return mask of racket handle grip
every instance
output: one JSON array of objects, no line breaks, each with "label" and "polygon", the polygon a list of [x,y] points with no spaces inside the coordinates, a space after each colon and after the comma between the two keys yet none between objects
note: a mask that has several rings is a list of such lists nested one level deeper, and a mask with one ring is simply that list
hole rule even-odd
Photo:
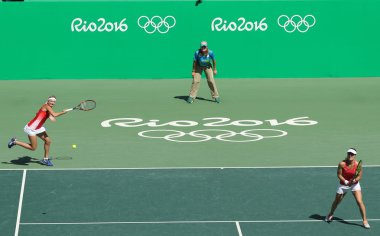
[{"label": "racket handle grip", "polygon": [[74,108],[71,108],[63,110],[66,112],[74,110],[72,109]]}]

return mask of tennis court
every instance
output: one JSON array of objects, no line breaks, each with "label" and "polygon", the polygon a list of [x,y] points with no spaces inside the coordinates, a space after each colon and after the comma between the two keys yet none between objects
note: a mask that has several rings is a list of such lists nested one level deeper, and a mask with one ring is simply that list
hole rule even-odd
[{"label": "tennis court", "polygon": [[[380,141],[379,102],[380,75],[378,61],[380,49],[378,29],[380,2],[371,0],[236,1],[218,0],[203,1],[196,6],[194,0],[121,0],[115,1],[93,0],[27,0],[18,3],[0,2],[0,30],[2,37],[0,44],[0,103],[1,107],[0,146],[0,235],[24,236],[57,235],[87,236],[98,235],[158,236],[345,235],[380,235],[380,190],[378,186],[380,162],[377,155]],[[11,137],[27,142],[23,128],[51,94],[57,97],[55,112],[74,107],[82,100],[93,99],[97,105],[93,111],[72,111],[44,124],[52,141],[50,155],[54,166],[50,167],[39,164],[45,152],[40,139],[36,151],[31,152],[17,145],[10,149],[6,145]],[[331,206],[338,182],[335,169],[351,146],[358,150],[357,160],[363,160],[362,193],[371,230],[364,228],[354,197],[349,194],[339,206],[330,225],[323,221]],[[203,39],[215,54],[218,70],[215,78],[222,103],[214,103],[204,77],[197,97],[192,105],[187,103],[191,82],[193,57]]]},{"label": "tennis court", "polygon": [[[269,168],[259,169],[255,168],[237,169],[233,168],[131,169],[57,170],[1,171],[2,177],[13,177],[12,182],[18,179],[18,183],[11,187],[2,182],[2,186],[14,193],[13,198],[17,199],[22,182],[22,210],[17,214],[20,218],[18,227],[19,235],[37,235],[41,234],[72,235],[224,235],[282,235],[286,233],[298,235],[316,235],[325,234],[343,235],[349,233],[376,235],[380,209],[377,203],[377,197],[380,193],[378,188],[365,188],[367,207],[375,218],[370,218],[372,229],[368,231],[363,228],[352,196],[343,203],[335,221],[330,224],[321,221],[330,202],[335,184],[331,179],[332,168]],[[365,185],[375,184],[379,176],[379,168],[367,168]],[[16,218],[17,205],[2,217]],[[11,236],[13,229],[8,229]],[[340,213],[346,217],[340,218]]]},{"label": "tennis court", "polygon": [[[297,235],[314,235],[327,234],[342,235],[353,232],[360,235],[378,235],[380,205],[376,202],[380,194],[376,185],[379,174],[379,164],[375,154],[379,140],[376,103],[379,99],[377,91],[380,81],[375,78],[342,78],[338,79],[292,79],[218,80],[224,96],[221,104],[210,101],[207,86],[202,86],[199,97],[192,105],[182,99],[186,95],[190,80],[77,80],[1,81],[1,91],[5,98],[2,103],[5,111],[4,120],[8,125],[2,128],[1,165],[1,227],[7,235],[27,235],[53,234],[62,235],[280,235],[287,233]],[[25,123],[45,99],[37,94],[30,95],[27,91],[32,87],[41,92],[47,90],[58,97],[56,110],[70,107],[85,97],[97,100],[97,109],[87,112],[73,112],[59,118],[56,123],[47,123],[46,128],[53,141],[52,152],[54,167],[41,166],[38,161],[44,153],[41,145],[34,153],[17,147],[8,150],[5,144],[13,135],[22,140],[26,138],[22,129]],[[335,165],[344,158],[346,149],[352,146],[358,148],[358,159],[364,160],[363,194],[371,229],[366,231],[362,226],[359,211],[352,196],[347,196],[336,212],[336,220],[329,225],[322,220],[330,207],[337,183]],[[174,135],[173,131],[186,133],[186,136],[172,136],[165,140],[164,135]],[[189,135],[196,130],[194,137]],[[143,94],[139,88],[144,87]]]}]

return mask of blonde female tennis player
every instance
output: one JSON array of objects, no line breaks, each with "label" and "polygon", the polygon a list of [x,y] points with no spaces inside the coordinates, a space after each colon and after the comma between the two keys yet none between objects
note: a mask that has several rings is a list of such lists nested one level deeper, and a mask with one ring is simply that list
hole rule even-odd
[{"label": "blonde female tennis player", "polygon": [[13,146],[17,145],[32,151],[36,150],[37,146],[37,136],[44,141],[44,157],[40,163],[49,166],[53,166],[53,163],[49,159],[49,155],[51,140],[46,131],[43,125],[48,118],[55,123],[56,119],[55,118],[62,115],[66,113],[65,111],[59,112],[54,112],[53,107],[56,103],[56,96],[50,96],[45,104],[43,104],[36,114],[36,116],[24,127],[24,131],[28,136],[30,143],[27,143],[19,141],[15,138],[11,139],[8,144],[8,148],[12,148]]},{"label": "blonde female tennis player", "polygon": [[324,220],[327,222],[331,222],[333,219],[333,215],[337,207],[344,197],[348,191],[352,192],[360,211],[363,221],[363,226],[368,229],[370,228],[366,215],[366,209],[362,199],[361,187],[359,182],[362,177],[362,170],[360,173],[355,179],[356,170],[358,165],[356,158],[357,152],[355,148],[351,148],[347,150],[347,155],[345,159],[339,163],[337,171],[337,175],[340,182],[339,186],[338,186],[336,194],[335,199],[332,204],[331,209],[329,213]]}]

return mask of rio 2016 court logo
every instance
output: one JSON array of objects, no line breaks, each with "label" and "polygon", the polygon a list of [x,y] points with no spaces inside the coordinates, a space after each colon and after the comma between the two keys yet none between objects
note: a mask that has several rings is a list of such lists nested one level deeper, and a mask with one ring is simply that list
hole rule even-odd
[{"label": "rio 2016 court logo", "polygon": [[86,31],[95,32],[106,32],[119,31],[124,32],[128,30],[128,26],[125,22],[126,18],[122,19],[120,22],[107,22],[105,18],[100,18],[95,22],[86,22],[88,21],[81,19],[83,18],[76,18],[72,21],[71,26],[71,31],[74,32],[74,31],[79,32],[88,32]]},{"label": "rio 2016 court logo", "polygon": [[[124,18],[119,22],[109,22],[104,18],[100,18],[95,21],[88,21],[78,17],[72,20],[71,25],[71,32],[115,32],[119,31],[122,32],[126,32],[129,28],[126,22],[126,18]],[[158,16],[154,16],[150,18],[147,16],[140,16],[137,21],[137,25],[147,33],[152,34],[156,32],[162,34],[166,34],[172,28],[176,25],[176,20],[174,16],[168,16],[164,17]]]},{"label": "rio 2016 court logo", "polygon": [[[119,118],[106,120],[101,123],[102,127],[107,128],[114,126],[126,128],[146,127],[157,128],[160,129],[148,129],[138,132],[139,136],[144,138],[159,139],[174,142],[189,143],[204,142],[214,140],[228,142],[242,143],[258,141],[271,138],[278,138],[286,136],[288,133],[282,130],[269,128],[270,129],[258,128],[255,127],[266,124],[273,127],[282,125],[299,126],[309,126],[318,124],[317,121],[311,120],[307,117],[300,117],[289,119],[283,122],[280,122],[276,119],[271,119],[262,121],[258,120],[239,120],[231,121],[231,119],[222,117],[211,117],[209,118],[203,118],[204,123],[188,120],[179,120],[162,123],[159,120],[153,119],[146,122],[140,118]],[[208,128],[200,128],[189,132],[185,132],[177,129],[187,127],[196,127],[201,126]],[[232,130],[226,129],[226,127],[245,127],[246,129],[239,132]],[[169,127],[167,126],[177,128],[162,129],[162,127]]]},{"label": "rio 2016 court logo", "polygon": [[244,31],[265,31],[269,28],[268,27],[267,23],[265,22],[266,18],[264,18],[259,21],[250,21],[243,17],[238,17],[237,22],[233,21],[229,21],[225,20],[220,17],[216,17],[218,18],[213,19],[211,23],[211,30],[214,31]]},{"label": "rio 2016 court logo", "polygon": [[[234,21],[226,20],[221,17],[215,17],[211,22],[211,31],[221,32],[219,31],[228,32],[245,32],[243,31],[249,32],[253,31],[255,32],[259,31],[263,32],[267,31],[269,27],[267,21],[267,16],[261,19],[255,20],[251,20],[244,17],[240,17]],[[277,22],[278,26],[284,29],[288,33],[292,33],[296,31],[296,30],[301,33],[305,33],[316,24],[316,19],[313,15],[309,14],[303,17],[300,15],[286,16],[288,15],[281,15],[277,18]]]},{"label": "rio 2016 court logo", "polygon": [[316,20],[314,16],[309,14],[304,17],[303,17],[299,15],[294,15],[290,17],[286,15],[282,15],[278,17],[277,22],[279,26],[283,28],[286,32],[291,33],[295,32],[296,30],[302,33],[306,32],[312,27],[316,24]]}]

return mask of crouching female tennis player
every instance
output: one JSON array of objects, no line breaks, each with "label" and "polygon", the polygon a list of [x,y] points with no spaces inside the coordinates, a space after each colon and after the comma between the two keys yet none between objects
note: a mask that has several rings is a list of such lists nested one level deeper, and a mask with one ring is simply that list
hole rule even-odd
[{"label": "crouching female tennis player", "polygon": [[49,158],[49,154],[51,142],[50,138],[46,132],[46,129],[42,126],[48,118],[55,123],[56,119],[55,118],[62,115],[66,113],[65,111],[59,112],[54,112],[52,109],[56,102],[56,96],[50,96],[45,104],[43,104],[36,114],[36,116],[24,127],[24,131],[28,136],[30,143],[26,143],[19,141],[15,138],[11,139],[8,144],[8,148],[11,148],[16,145],[20,146],[32,151],[36,150],[37,146],[37,136],[44,141],[44,157],[41,161],[41,164],[49,166],[54,166]]},{"label": "crouching female tennis player", "polygon": [[363,226],[368,229],[370,228],[366,215],[366,209],[362,199],[361,187],[359,181],[363,175],[361,170],[359,174],[355,179],[356,170],[359,163],[355,160],[357,152],[355,148],[351,148],[347,151],[347,155],[345,159],[339,163],[337,173],[338,178],[340,181],[336,194],[335,199],[332,204],[331,209],[329,213],[324,220],[327,222],[331,222],[333,219],[333,214],[340,202],[341,202],[348,191],[352,192],[360,211],[363,221]]}]

